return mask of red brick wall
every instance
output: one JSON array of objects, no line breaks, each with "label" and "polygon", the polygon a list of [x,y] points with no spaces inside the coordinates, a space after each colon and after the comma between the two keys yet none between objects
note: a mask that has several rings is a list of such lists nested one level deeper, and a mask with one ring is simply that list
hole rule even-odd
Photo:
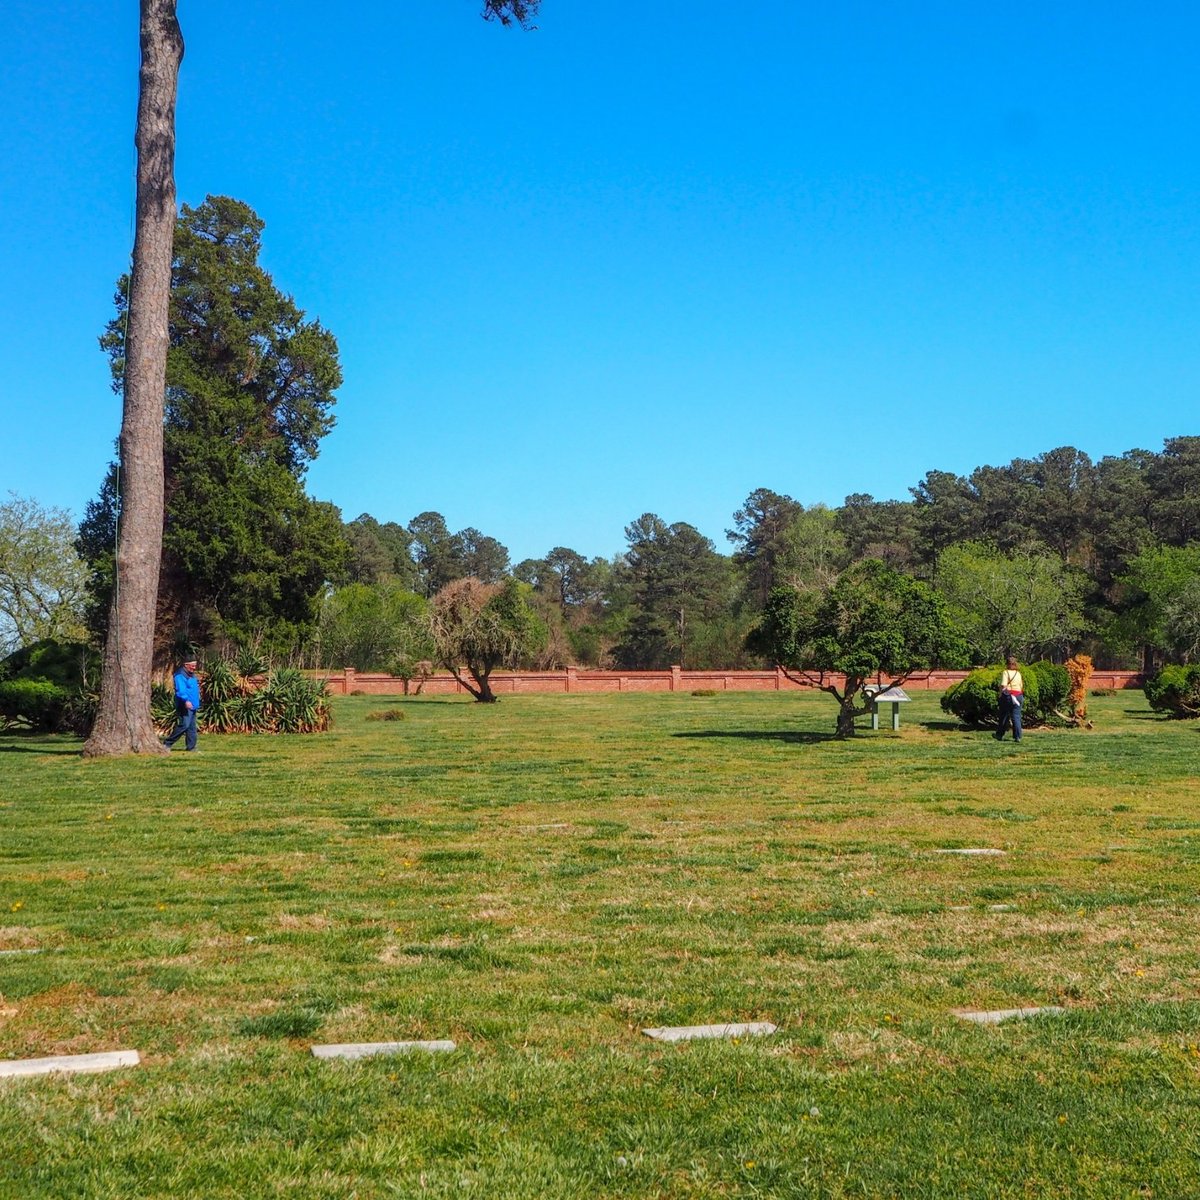
[{"label": "red brick wall", "polygon": [[[814,685],[795,683],[779,671],[685,671],[676,667],[663,671],[626,672],[588,670],[574,667],[561,671],[533,672],[495,672],[491,677],[492,689],[497,695],[527,693],[664,692],[710,689],[718,691],[761,691],[794,690]],[[359,673],[350,668],[325,676],[330,694],[398,695],[404,692],[403,680],[388,675]],[[910,677],[903,685],[908,690],[943,691],[967,676],[965,671],[933,671]],[[1113,688],[1117,690],[1142,687],[1142,674],[1126,671],[1095,671],[1089,683],[1089,689]],[[438,673],[426,679],[421,694],[467,694],[449,673]],[[417,681],[410,683],[410,694],[416,691]],[[830,678],[840,686],[843,681],[839,676]]]}]

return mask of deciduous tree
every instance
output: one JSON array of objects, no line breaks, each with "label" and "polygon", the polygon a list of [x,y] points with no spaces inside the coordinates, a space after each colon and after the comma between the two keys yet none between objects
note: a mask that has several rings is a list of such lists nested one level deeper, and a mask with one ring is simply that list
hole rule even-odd
[{"label": "deciduous tree", "polygon": [[837,513],[823,505],[814,505],[795,515],[783,533],[777,555],[777,583],[795,587],[822,590],[830,586],[849,564],[851,557],[845,538],[839,528]]},{"label": "deciduous tree", "polygon": [[319,623],[320,664],[329,668],[351,667],[361,671],[387,671],[405,678],[418,661],[431,658],[433,654],[426,618],[427,605],[422,597],[406,589],[393,578],[375,584],[353,583],[330,592],[322,602]]},{"label": "deciduous tree", "polygon": [[68,513],[60,509],[43,507],[34,500],[11,494],[8,500],[0,504],[0,657],[42,640],[77,641],[87,636],[83,621],[88,575],[87,567],[76,551],[74,525]]},{"label": "deciduous tree", "polygon": [[523,594],[524,585],[511,578],[500,584],[485,584],[474,578],[465,578],[450,583],[433,598],[429,612],[429,626],[437,658],[478,701],[488,703],[497,701],[490,683],[491,673],[500,665],[515,665],[520,658],[534,653],[545,639],[545,631]]},{"label": "deciduous tree", "polygon": [[965,658],[965,644],[939,595],[928,585],[892,569],[879,560],[865,560],[849,568],[824,594],[783,587],[774,590],[762,619],[751,639],[753,647],[784,670],[788,677],[817,687],[837,700],[836,736],[843,738],[853,736],[855,718],[871,710],[866,686],[885,677],[898,685],[915,672],[941,665],[957,665]]},{"label": "deciduous tree", "polygon": [[1084,580],[1080,573],[1065,565],[1058,555],[1038,546],[1024,547],[1007,553],[979,541],[946,547],[939,558],[936,585],[967,640],[976,663],[1002,661],[1011,654],[1025,661],[1065,652],[1083,628],[1082,599]]},{"label": "deciduous tree", "polygon": [[1158,546],[1143,552],[1130,561],[1125,572],[1119,578],[1120,610],[1106,631],[1109,644],[1141,649],[1144,670],[1151,671],[1164,660],[1189,661],[1196,655],[1200,638],[1200,621],[1195,614],[1200,607],[1200,544],[1183,547]]}]

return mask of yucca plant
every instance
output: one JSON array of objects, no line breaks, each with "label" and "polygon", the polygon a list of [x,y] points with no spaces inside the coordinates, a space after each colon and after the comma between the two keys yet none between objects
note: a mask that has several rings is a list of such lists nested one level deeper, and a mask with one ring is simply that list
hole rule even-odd
[{"label": "yucca plant", "polygon": [[330,727],[332,715],[324,684],[307,678],[294,668],[274,670],[268,678],[264,688],[271,727],[275,732],[290,733],[322,732]]},{"label": "yucca plant", "polygon": [[[302,733],[323,732],[332,725],[332,712],[324,684],[308,679],[298,670],[289,668],[273,671],[263,680],[257,671],[263,666],[260,658],[244,650],[235,660],[212,656],[204,660],[202,671],[202,702],[198,722],[201,731],[212,733]],[[174,727],[175,708],[172,688],[156,684],[152,693],[152,714],[157,728],[166,734]]]},{"label": "yucca plant", "polygon": [[152,720],[157,730],[165,735],[173,729],[175,723],[176,711],[173,691],[171,687],[163,684],[153,684],[151,694],[151,714]]},{"label": "yucca plant", "polygon": [[228,703],[228,718],[231,732],[245,732],[249,733],[270,731],[269,708],[266,696],[262,690],[247,692]]},{"label": "yucca plant", "polygon": [[262,654],[254,647],[247,645],[240,645],[233,659],[237,672],[244,678],[262,676],[267,672],[269,664]]}]

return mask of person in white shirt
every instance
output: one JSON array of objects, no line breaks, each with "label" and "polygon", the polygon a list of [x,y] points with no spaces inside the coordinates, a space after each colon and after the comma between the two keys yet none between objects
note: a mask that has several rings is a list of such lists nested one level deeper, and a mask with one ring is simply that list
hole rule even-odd
[{"label": "person in white shirt", "polygon": [[995,736],[997,740],[1002,740],[1007,729],[1011,725],[1014,742],[1020,743],[1022,736],[1023,679],[1015,657],[1009,656],[999,682],[999,726]]}]

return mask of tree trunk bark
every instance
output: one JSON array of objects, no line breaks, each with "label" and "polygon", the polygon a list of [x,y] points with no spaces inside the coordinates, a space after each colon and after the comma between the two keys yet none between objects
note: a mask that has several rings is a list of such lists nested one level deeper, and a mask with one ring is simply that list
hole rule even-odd
[{"label": "tree trunk bark", "polygon": [[164,752],[150,716],[151,677],[163,527],[163,423],[173,237],[176,220],[174,165],[176,91],[184,44],[176,16],[176,0],[140,0],[141,69],[135,143],[137,151],[136,224],[126,330],[124,402],[120,444],[121,503],[116,572],[104,657],[99,708],[95,726],[83,750],[85,757]]},{"label": "tree trunk bark", "polygon": [[855,711],[852,698],[848,697],[840,706],[836,726],[836,736],[841,739],[855,736]]},{"label": "tree trunk bark", "polygon": [[471,689],[476,701],[482,703],[498,703],[498,698],[494,693],[490,685],[490,672],[479,673],[474,669],[469,667],[470,672],[477,685],[476,689]]}]

